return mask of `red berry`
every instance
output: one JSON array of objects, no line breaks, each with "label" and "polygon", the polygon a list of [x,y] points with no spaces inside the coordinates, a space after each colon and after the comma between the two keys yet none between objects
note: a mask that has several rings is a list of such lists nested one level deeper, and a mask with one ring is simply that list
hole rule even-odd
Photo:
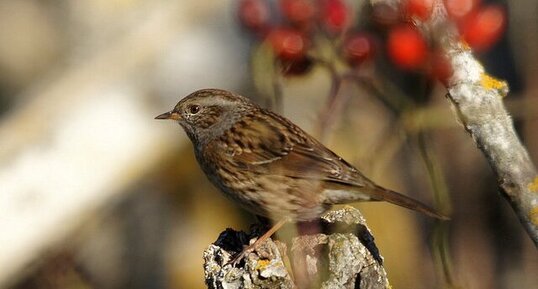
[{"label": "red berry", "polygon": [[480,0],[444,0],[445,7],[449,16],[453,18],[458,19],[463,17],[467,15],[472,11],[478,6]]},{"label": "red berry", "polygon": [[305,56],[307,49],[307,45],[306,40],[301,33],[296,30],[289,28],[277,28],[268,33],[267,40],[271,46],[276,56],[279,58],[287,60],[295,60],[303,58]]},{"label": "red berry", "polygon": [[394,63],[399,67],[403,69],[416,69],[421,67],[425,62],[427,54],[427,46],[426,42],[420,33],[415,27],[407,25],[401,25],[393,28],[389,33],[387,43],[387,48],[388,54]]},{"label": "red berry", "polygon": [[430,16],[432,12],[433,4],[433,0],[407,0],[403,2],[405,14],[411,17],[416,17],[422,20],[427,20]]},{"label": "red berry", "polygon": [[364,33],[356,33],[347,38],[344,43],[343,50],[343,54],[346,61],[352,66],[356,66],[373,57],[375,53],[374,43],[373,38],[371,35]]},{"label": "red berry", "polygon": [[280,0],[280,8],[283,14],[290,22],[295,23],[304,23],[309,21],[314,18],[316,13],[316,9],[314,5],[311,0]]},{"label": "red berry", "polygon": [[506,15],[503,7],[496,5],[491,5],[482,8],[468,16],[463,22],[460,28],[463,38],[473,49],[480,50],[484,50],[492,46],[501,36],[504,31],[506,23]]},{"label": "red berry", "polygon": [[334,34],[338,34],[344,31],[350,22],[347,5],[341,0],[323,0],[321,6],[322,19],[321,20],[323,25],[329,33]]},{"label": "red berry", "polygon": [[241,22],[244,26],[257,32],[261,32],[269,26],[269,22],[270,18],[269,8],[266,1],[262,0],[241,0],[239,4],[239,8],[238,15]]}]

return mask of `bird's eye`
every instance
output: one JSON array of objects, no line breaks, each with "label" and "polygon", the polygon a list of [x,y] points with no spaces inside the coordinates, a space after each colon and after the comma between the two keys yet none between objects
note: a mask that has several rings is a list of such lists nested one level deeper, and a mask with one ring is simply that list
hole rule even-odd
[{"label": "bird's eye", "polygon": [[188,109],[190,114],[195,114],[199,112],[200,110],[200,106],[198,105],[190,105]]}]

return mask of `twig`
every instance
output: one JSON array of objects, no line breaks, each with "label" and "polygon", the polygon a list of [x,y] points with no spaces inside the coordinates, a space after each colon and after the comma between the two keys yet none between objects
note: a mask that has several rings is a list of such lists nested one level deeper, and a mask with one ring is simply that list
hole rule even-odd
[{"label": "twig", "polygon": [[327,133],[334,121],[336,116],[340,115],[340,113],[347,98],[342,97],[339,93],[342,83],[342,77],[338,73],[336,69],[332,63],[328,62],[318,59],[317,62],[321,65],[328,70],[331,78],[331,86],[330,90],[328,94],[327,101],[326,105],[324,105],[319,117],[318,126],[316,130],[316,134],[322,142],[326,139]]},{"label": "twig", "polygon": [[277,60],[275,60],[273,64],[274,65],[272,77],[272,81],[273,95],[274,103],[273,103],[275,111],[281,113],[283,112],[283,95],[282,80],[280,70],[278,67],[279,65]]},{"label": "twig", "polygon": [[[448,200],[449,196],[447,187],[440,167],[437,165],[438,163],[435,159],[435,155],[431,149],[431,145],[428,141],[428,134],[424,131],[419,131],[417,135],[418,146],[421,158],[423,159],[434,193],[436,207],[441,206],[440,211],[445,212],[450,211],[450,208]],[[453,274],[452,264],[449,251],[448,236],[448,228],[446,223],[442,222],[436,222],[431,243],[437,262],[441,267],[442,273],[448,285],[452,287],[457,288]]]}]

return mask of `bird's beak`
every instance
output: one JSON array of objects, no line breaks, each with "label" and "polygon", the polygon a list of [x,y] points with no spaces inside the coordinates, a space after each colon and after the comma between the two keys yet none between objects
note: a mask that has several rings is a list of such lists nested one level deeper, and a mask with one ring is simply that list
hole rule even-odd
[{"label": "bird's beak", "polygon": [[181,120],[181,116],[179,113],[172,111],[168,111],[170,112],[163,113],[154,118],[159,120],[163,119],[172,120]]}]

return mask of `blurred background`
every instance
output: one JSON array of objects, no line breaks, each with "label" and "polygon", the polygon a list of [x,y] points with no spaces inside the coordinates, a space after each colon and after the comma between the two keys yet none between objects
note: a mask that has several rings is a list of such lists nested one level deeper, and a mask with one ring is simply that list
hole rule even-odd
[{"label": "blurred background", "polygon": [[[406,210],[382,203],[353,204],[362,210],[373,232],[394,288],[538,288],[538,253],[509,206],[498,192],[496,180],[482,154],[455,118],[441,84],[451,72],[442,55],[438,57],[430,39],[423,39],[405,22],[428,18],[432,2],[408,1],[405,7],[371,6],[367,1],[282,1],[56,0],[0,0],[0,249],[0,288],[205,288],[201,253],[227,227],[246,230],[256,219],[223,197],[203,176],[194,159],[190,142],[177,124],[153,120],[156,115],[171,109],[180,98],[199,88],[216,87],[236,91],[278,111],[303,127],[378,183],[429,203],[453,217],[446,225]],[[505,100],[521,138],[536,164],[538,157],[538,1],[488,1],[445,1],[461,33],[493,76],[507,80],[512,91]],[[457,5],[472,6],[466,13]]]}]

